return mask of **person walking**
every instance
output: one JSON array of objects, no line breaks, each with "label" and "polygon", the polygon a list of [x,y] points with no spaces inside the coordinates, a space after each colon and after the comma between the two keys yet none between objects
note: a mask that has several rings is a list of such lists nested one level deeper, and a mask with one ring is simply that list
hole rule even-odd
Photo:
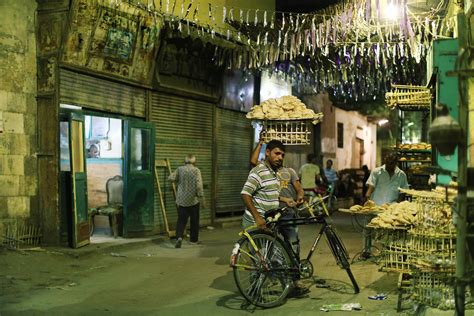
[{"label": "person walking", "polygon": [[199,235],[200,199],[205,205],[202,179],[200,170],[196,166],[196,157],[193,155],[187,155],[185,158],[185,165],[179,167],[169,176],[168,180],[175,182],[177,184],[176,201],[178,216],[176,228],[176,238],[177,238],[175,246],[177,248],[181,248],[185,228],[187,224],[188,218],[190,218],[190,242],[194,244],[198,243]]}]

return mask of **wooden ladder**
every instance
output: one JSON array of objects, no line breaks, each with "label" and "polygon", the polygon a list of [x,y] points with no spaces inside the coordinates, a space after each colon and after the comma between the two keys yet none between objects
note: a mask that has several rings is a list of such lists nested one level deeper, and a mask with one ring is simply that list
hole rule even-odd
[{"label": "wooden ladder", "polygon": [[[167,233],[170,238],[176,236],[176,231],[170,230],[168,220],[163,193],[161,189],[161,186],[159,178],[159,168],[165,168],[168,172],[168,177],[172,173],[170,161],[168,158],[159,160],[155,160],[155,177],[159,195],[161,208],[165,227]],[[174,198],[176,198],[176,188],[175,183],[172,183]],[[166,171],[165,174],[166,176]]]}]

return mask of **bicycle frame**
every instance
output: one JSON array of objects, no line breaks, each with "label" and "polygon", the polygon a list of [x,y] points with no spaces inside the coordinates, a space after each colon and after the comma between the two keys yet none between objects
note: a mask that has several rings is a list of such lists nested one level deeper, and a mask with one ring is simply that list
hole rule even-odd
[{"label": "bicycle frame", "polygon": [[[306,259],[310,260],[322,236],[329,226],[324,217],[320,215],[318,216],[314,214],[313,208],[321,203],[324,212],[326,216],[330,216],[328,210],[324,202],[330,195],[323,197],[319,195],[315,197],[318,199],[309,205],[307,205],[297,210],[300,211],[307,209],[312,216],[308,218],[283,219],[279,219],[281,215],[281,209],[275,217],[270,220],[269,224],[275,223],[275,227],[271,230],[275,238],[277,238],[277,228],[284,226],[319,224],[323,224],[323,225],[319,233],[316,237]],[[241,236],[245,236],[249,241],[259,258],[256,258],[243,250],[248,256],[264,263],[264,259],[255,243],[249,231],[257,228],[257,225],[253,225],[246,228],[238,234]],[[239,249],[234,247],[232,253],[230,267],[238,267],[246,269],[251,269],[251,267],[235,264],[235,257]],[[299,265],[300,259],[294,252],[290,245],[287,250],[291,250],[292,260]],[[285,240],[283,240],[284,244],[288,244]]]},{"label": "bicycle frame", "polygon": [[[353,285],[355,294],[359,292],[359,287],[351,271],[346,248],[328,220],[329,213],[324,201],[331,195],[323,197],[319,194],[313,202],[297,210],[308,210],[311,215],[310,217],[280,218],[285,209],[266,212],[267,227],[269,231],[259,230],[251,231],[258,227],[254,225],[248,227],[239,233],[242,238],[236,243],[232,251],[230,265],[234,270],[234,278],[240,292],[249,302],[261,307],[273,307],[283,303],[293,282],[301,278],[310,278],[313,274],[314,269],[310,259],[311,259],[323,234],[325,234],[331,251],[336,261],[336,264],[346,271]],[[300,260],[298,253],[293,248],[289,241],[279,236],[280,228],[287,226],[309,225],[310,224],[318,224],[322,225],[305,259]],[[272,296],[271,292],[262,292],[258,286],[262,286],[267,283],[277,294]],[[258,275],[258,284],[252,281],[252,275]],[[321,204],[321,208],[315,215],[314,208]],[[245,255],[248,259],[239,260],[241,254]],[[274,253],[278,256],[276,261],[271,260]],[[244,272],[240,273],[241,269],[249,272]],[[278,281],[271,281],[276,277]],[[276,283],[276,289],[272,288]],[[280,256],[277,254],[285,254]],[[266,280],[270,280],[268,284]]]}]

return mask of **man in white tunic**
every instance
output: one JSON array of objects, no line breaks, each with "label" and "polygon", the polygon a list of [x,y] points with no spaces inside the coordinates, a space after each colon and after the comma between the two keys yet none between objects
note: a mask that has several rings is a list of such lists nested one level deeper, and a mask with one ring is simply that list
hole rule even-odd
[{"label": "man in white tunic", "polygon": [[[408,188],[407,176],[404,171],[397,167],[398,159],[397,154],[392,152],[385,156],[383,166],[373,169],[366,183],[368,188],[365,196],[366,200],[372,200],[377,205],[387,204],[398,202],[399,198],[399,188]],[[363,232],[364,242],[364,249],[361,256],[364,258],[370,257],[372,245],[371,235],[368,229],[364,228]],[[368,216],[367,221],[368,223],[372,217]]]},{"label": "man in white tunic", "polygon": [[368,187],[365,198],[374,201],[376,205],[380,205],[384,204],[397,202],[399,198],[399,188],[408,188],[407,176],[404,171],[397,167],[398,159],[397,155],[394,153],[390,153],[385,157],[384,162],[385,164],[380,167],[374,169],[371,173],[366,183]]}]

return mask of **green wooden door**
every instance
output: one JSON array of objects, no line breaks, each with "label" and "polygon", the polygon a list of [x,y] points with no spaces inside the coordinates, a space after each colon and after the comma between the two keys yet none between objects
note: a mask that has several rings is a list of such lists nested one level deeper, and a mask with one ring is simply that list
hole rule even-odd
[{"label": "green wooden door", "polygon": [[72,200],[72,237],[71,239],[73,248],[79,248],[90,243],[89,234],[88,212],[87,201],[87,180],[85,154],[85,148],[84,143],[85,139],[84,134],[84,116],[81,114],[73,112],[69,114],[69,141],[71,170],[72,192],[73,197]]},{"label": "green wooden door", "polygon": [[152,234],[154,226],[154,151],[155,143],[155,128],[153,124],[141,121],[133,121],[124,121],[124,148],[125,152],[124,175],[124,216],[123,220],[124,232],[124,237],[142,236]]}]

